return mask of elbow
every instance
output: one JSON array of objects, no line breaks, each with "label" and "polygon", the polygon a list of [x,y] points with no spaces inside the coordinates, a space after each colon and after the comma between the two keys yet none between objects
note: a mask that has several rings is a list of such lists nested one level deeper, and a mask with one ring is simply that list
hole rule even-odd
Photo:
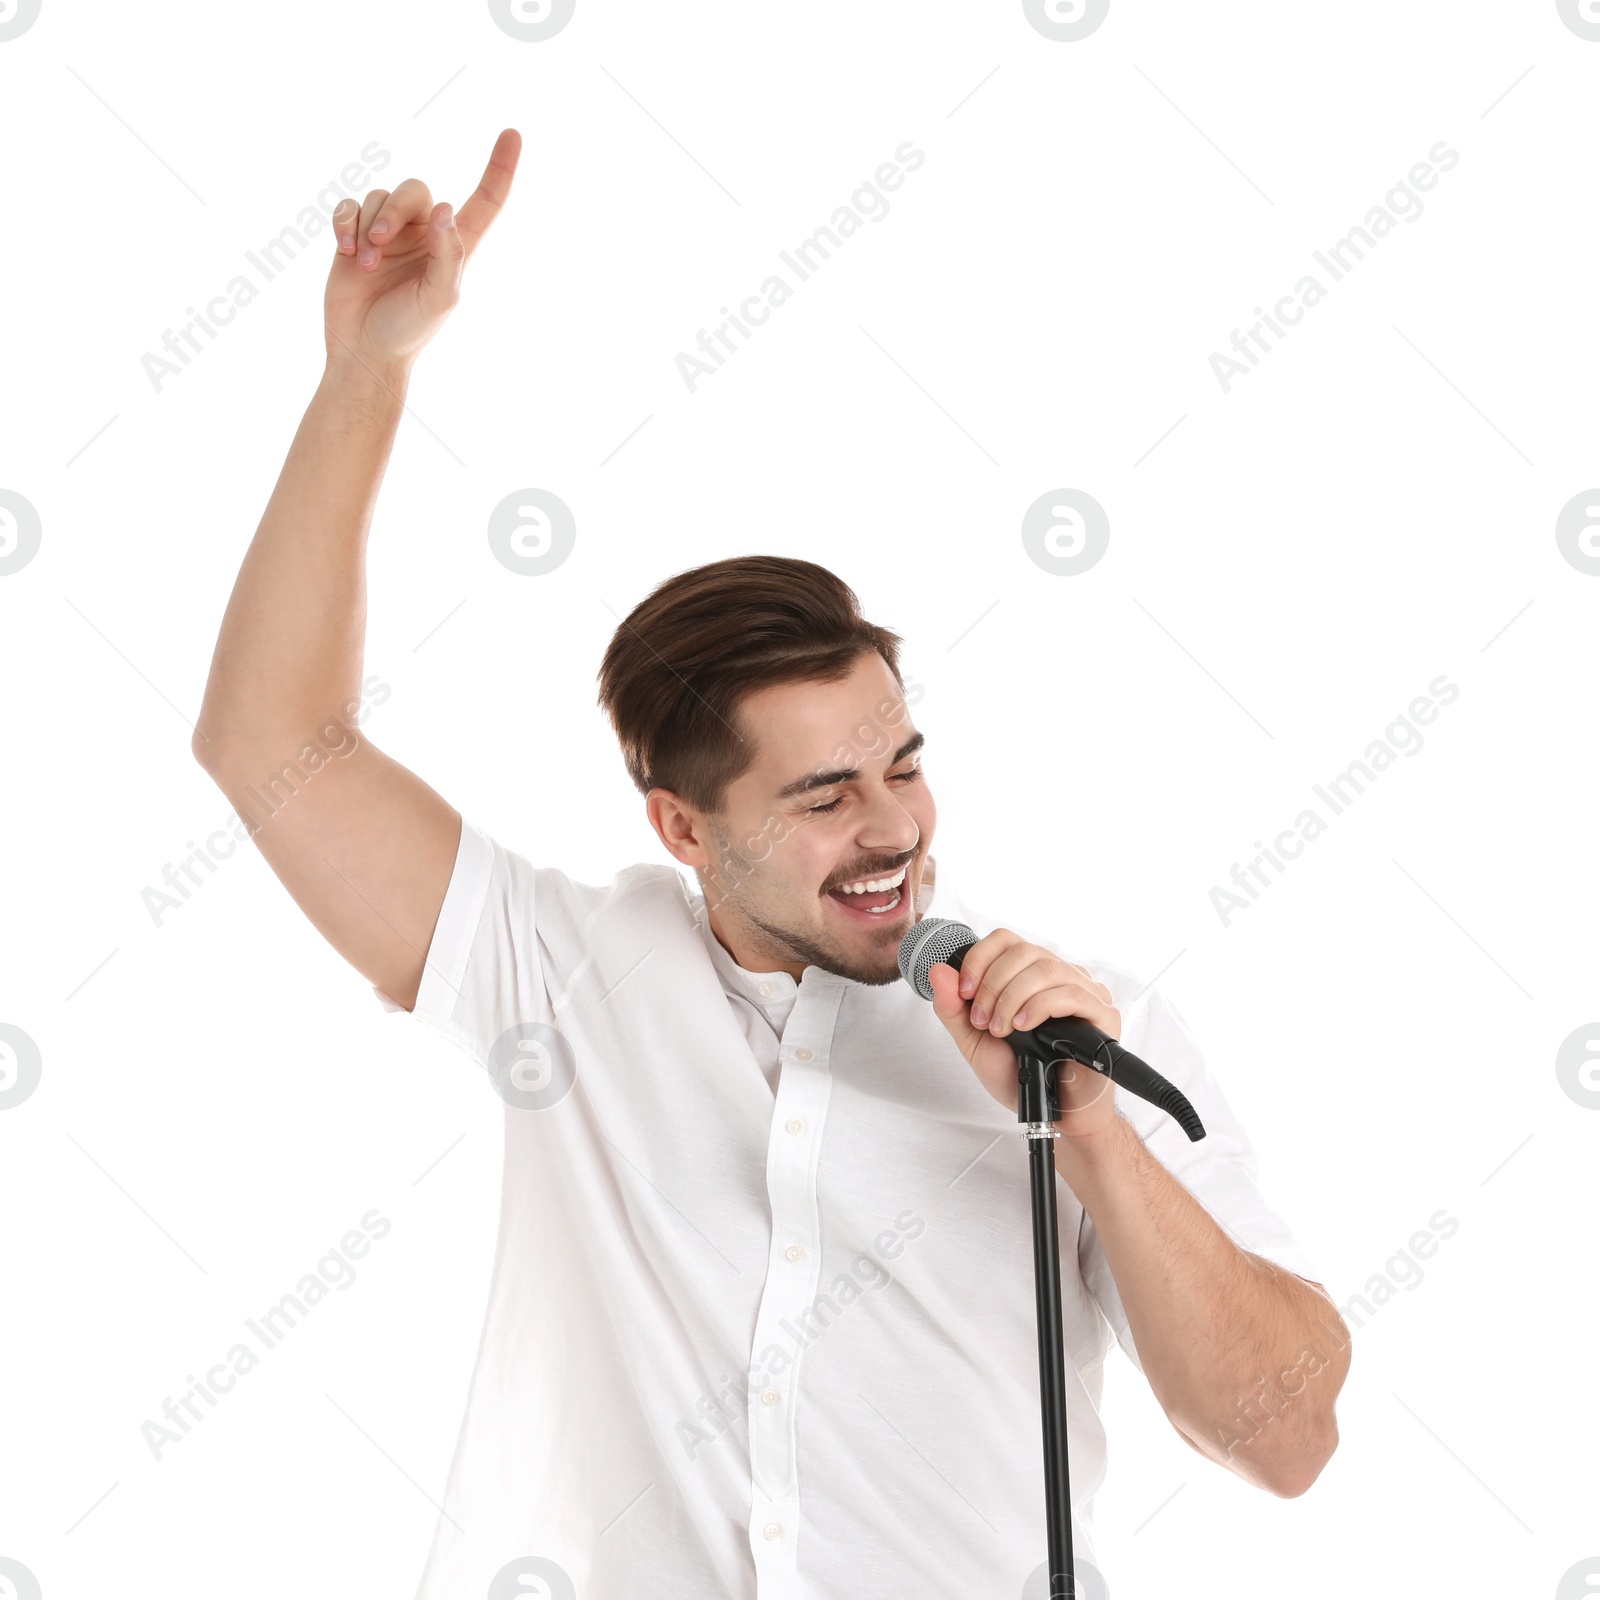
[{"label": "elbow", "polygon": [[206,736],[198,724],[192,735],[190,743],[191,754],[198,765],[224,792],[228,792],[232,773],[237,765],[237,759],[231,748]]},{"label": "elbow", "polygon": [[201,719],[194,728],[190,743],[191,754],[198,765],[221,787],[225,789],[241,766],[244,747],[239,740],[214,731],[214,736],[208,736],[203,730],[206,720],[203,711]]},{"label": "elbow", "polygon": [[1292,1461],[1285,1462],[1265,1486],[1277,1497],[1287,1499],[1298,1498],[1307,1492],[1321,1474],[1337,1448],[1338,1440],[1337,1426],[1330,1421],[1326,1437],[1313,1449],[1305,1451]]}]

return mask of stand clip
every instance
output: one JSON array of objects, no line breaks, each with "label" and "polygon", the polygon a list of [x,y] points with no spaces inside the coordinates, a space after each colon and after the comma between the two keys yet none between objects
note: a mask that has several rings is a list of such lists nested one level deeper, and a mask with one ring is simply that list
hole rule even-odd
[{"label": "stand clip", "polygon": [[1018,1053],[1018,1121],[1028,1125],[1027,1138],[1044,1137],[1033,1131],[1035,1127],[1051,1124],[1059,1119],[1060,1111],[1057,1090],[1057,1061],[1047,1059],[1035,1050],[1025,1050]]}]

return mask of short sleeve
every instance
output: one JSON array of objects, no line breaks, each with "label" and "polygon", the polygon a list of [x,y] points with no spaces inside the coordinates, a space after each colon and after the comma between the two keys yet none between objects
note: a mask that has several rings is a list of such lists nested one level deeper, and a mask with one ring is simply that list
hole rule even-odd
[{"label": "short sleeve", "polygon": [[[535,868],[463,817],[457,855],[430,946],[412,1015],[426,1022],[485,1066],[495,1042],[514,1027],[554,1021],[536,923]],[[404,1010],[374,986],[378,1000],[388,1010]]]},{"label": "short sleeve", "polygon": [[[1286,1221],[1274,1212],[1256,1184],[1260,1164],[1252,1144],[1202,1060],[1199,1050],[1178,1011],[1153,990],[1135,1005],[1124,996],[1134,981],[1115,969],[1091,968],[1097,979],[1111,988],[1125,1017],[1121,1042],[1185,1094],[1207,1131],[1204,1139],[1192,1143],[1173,1119],[1157,1107],[1120,1091],[1118,1106],[1148,1148],[1189,1191],[1238,1246],[1314,1283],[1320,1282],[1316,1268],[1301,1249]],[[1143,1371],[1117,1288],[1092,1220],[1084,1212],[1078,1240],[1079,1268],[1085,1283],[1128,1357]]]}]

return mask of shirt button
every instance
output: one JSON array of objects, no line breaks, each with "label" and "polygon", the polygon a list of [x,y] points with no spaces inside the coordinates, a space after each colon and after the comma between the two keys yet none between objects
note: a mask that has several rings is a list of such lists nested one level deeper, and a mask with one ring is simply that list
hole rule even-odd
[{"label": "shirt button", "polygon": [[781,1396],[779,1392],[772,1389],[768,1389],[762,1393],[762,1400],[765,1405],[770,1406],[775,1406],[780,1402]]},{"label": "shirt button", "polygon": [[792,1244],[787,1248],[786,1253],[787,1259],[792,1262],[798,1262],[803,1258],[805,1253],[802,1247],[797,1244]]},{"label": "shirt button", "polygon": [[802,1119],[796,1118],[791,1118],[786,1125],[787,1131],[791,1134],[797,1135],[803,1131],[804,1125]]},{"label": "shirt button", "polygon": [[759,985],[759,993],[765,997],[770,996],[774,991],[774,987],[771,982],[765,981]]},{"label": "shirt button", "polygon": [[770,1541],[781,1538],[783,1530],[781,1524],[774,1522],[769,1522],[763,1528],[763,1536]]},{"label": "shirt button", "polygon": [[813,1054],[811,1050],[804,1047],[800,1047],[795,1050],[794,1054],[796,1059],[802,1061],[807,1061],[811,1060]]}]

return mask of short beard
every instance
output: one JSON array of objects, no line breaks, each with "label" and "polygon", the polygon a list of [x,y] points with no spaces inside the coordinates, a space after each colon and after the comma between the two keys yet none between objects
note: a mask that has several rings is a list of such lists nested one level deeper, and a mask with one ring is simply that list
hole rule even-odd
[{"label": "short beard", "polygon": [[791,958],[865,986],[885,986],[900,979],[897,946],[885,951],[886,967],[864,968],[850,956],[827,949],[792,931],[778,928],[746,913],[742,913],[747,921],[761,930],[779,947],[790,952]]},{"label": "short beard", "polygon": [[789,961],[798,961],[865,986],[884,986],[899,980],[898,950],[885,951],[885,967],[862,968],[850,955],[821,946],[805,935],[764,920],[743,904],[739,891],[758,871],[762,862],[748,860],[737,851],[732,838],[718,819],[708,817],[708,829],[722,866],[715,876],[705,868],[696,868],[708,906],[732,909],[746,924],[762,932],[771,947]]}]

